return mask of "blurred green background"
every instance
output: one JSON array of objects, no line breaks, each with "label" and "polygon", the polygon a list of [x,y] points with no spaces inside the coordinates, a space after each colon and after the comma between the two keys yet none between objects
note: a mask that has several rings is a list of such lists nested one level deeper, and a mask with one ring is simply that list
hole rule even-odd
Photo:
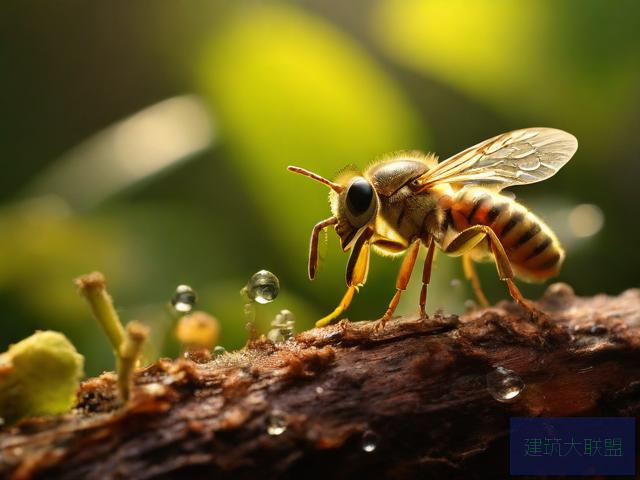
[{"label": "blurred green background", "polygon": [[[305,277],[308,236],[313,224],[329,215],[326,188],[285,171],[287,164],[301,165],[329,177],[348,163],[363,167],[379,155],[399,148],[434,151],[444,158],[503,131],[530,126],[552,126],[576,134],[581,145],[574,159],[555,177],[541,184],[514,189],[517,199],[541,215],[560,236],[569,256],[559,279],[571,283],[579,294],[616,293],[638,284],[637,219],[640,170],[640,4],[634,2],[508,0],[242,1],[37,2],[5,1],[0,9],[0,299],[0,351],[39,328],[63,331],[86,357],[88,375],[114,367],[109,345],[71,284],[74,276],[94,270],[104,271],[123,320],[139,319],[154,327],[150,357],[160,354],[173,321],[166,306],[177,284],[188,283],[199,293],[199,307],[220,319],[223,346],[237,349],[245,340],[242,299],[238,293],[251,274],[264,267],[279,275],[283,292],[274,303],[257,309],[262,333],[274,314],[283,307],[294,311],[299,331],[333,308],[344,291],[345,254],[340,251],[336,235],[331,231],[319,279],[312,283]],[[374,257],[368,282],[347,314],[352,319],[379,318],[392,294],[399,261]],[[471,294],[456,260],[438,257],[428,308],[459,312]],[[508,296],[492,265],[482,265],[481,276],[493,302]],[[419,284],[414,281],[401,303],[400,312],[415,311]],[[536,298],[545,286],[524,286],[524,293]]]}]

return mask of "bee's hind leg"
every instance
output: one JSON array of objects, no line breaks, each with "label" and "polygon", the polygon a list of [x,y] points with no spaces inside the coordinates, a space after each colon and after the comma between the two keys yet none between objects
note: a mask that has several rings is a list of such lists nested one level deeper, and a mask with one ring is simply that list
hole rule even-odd
[{"label": "bee's hind leg", "polygon": [[469,253],[462,254],[462,259],[463,269],[465,276],[470,282],[475,295],[481,308],[486,308],[490,305],[484,293],[478,276],[474,266],[473,261]]},{"label": "bee's hind leg", "polygon": [[537,318],[541,315],[533,303],[524,297],[513,281],[513,271],[507,255],[500,241],[495,233],[490,227],[483,225],[474,225],[459,233],[444,249],[445,254],[455,256],[459,256],[467,253],[481,241],[485,238],[489,240],[491,248],[496,264],[500,279],[506,282],[511,296],[515,301],[530,312]]}]

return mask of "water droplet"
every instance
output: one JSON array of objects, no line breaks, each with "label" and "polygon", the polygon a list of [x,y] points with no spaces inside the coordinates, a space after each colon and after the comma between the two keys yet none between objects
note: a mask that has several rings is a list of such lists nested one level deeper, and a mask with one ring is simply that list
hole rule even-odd
[{"label": "water droplet", "polygon": [[271,342],[276,343],[281,343],[285,341],[285,339],[280,330],[280,329],[276,328],[268,331],[267,336],[267,337]]},{"label": "water droplet", "polygon": [[269,435],[276,436],[280,435],[286,431],[287,427],[287,419],[285,414],[281,411],[277,410],[273,410],[269,415],[267,421],[267,432]]},{"label": "water droplet", "polygon": [[520,159],[518,163],[518,167],[522,170],[527,171],[534,171],[538,169],[541,165],[540,161],[537,157],[533,156],[525,157]]},{"label": "water droplet", "polygon": [[258,303],[263,304],[270,303],[278,296],[280,287],[278,278],[272,273],[266,270],[261,270],[253,275],[250,279],[246,287],[246,293],[250,299]]},{"label": "water droplet", "polygon": [[501,402],[510,402],[516,399],[525,387],[525,385],[521,378],[514,372],[503,367],[498,367],[493,371],[486,375],[487,388],[490,394],[497,400]]},{"label": "water droplet", "polygon": [[596,325],[591,326],[589,330],[589,333],[593,335],[601,335],[606,334],[608,330],[606,326],[604,325],[598,324],[594,324]]},{"label": "water droplet", "polygon": [[197,296],[194,290],[190,286],[186,285],[179,285],[176,289],[175,293],[171,301],[171,303],[176,311],[182,313],[187,313],[191,311],[194,307],[197,300]]},{"label": "water droplet", "polygon": [[290,339],[293,335],[295,323],[295,318],[291,311],[284,309],[279,312],[271,323],[272,329],[268,332],[267,337],[276,344]]},{"label": "water droplet", "polygon": [[[518,163],[519,167],[524,160],[529,161],[531,157],[537,160],[537,154],[536,150],[531,143],[524,141],[519,142],[510,144],[505,150],[509,149],[509,157],[511,158],[521,160]],[[531,163],[526,163],[526,167],[530,167]]]},{"label": "water droplet", "polygon": [[317,386],[315,389],[316,394],[318,395],[322,395],[324,392],[324,388],[320,386]]},{"label": "water droplet", "polygon": [[183,358],[191,361],[195,363],[202,364],[207,363],[212,359],[212,355],[208,347],[198,346],[200,347],[189,347],[183,354]]},{"label": "water droplet", "polygon": [[226,349],[222,346],[221,345],[217,345],[213,350],[213,354],[216,356],[218,356],[222,355],[226,353]]},{"label": "water droplet", "polygon": [[170,385],[177,381],[179,379],[173,375],[169,374],[162,380],[162,383],[165,385]]},{"label": "water droplet", "polygon": [[459,279],[455,278],[450,281],[450,287],[453,288],[457,288],[461,286],[461,282]]},{"label": "water droplet", "polygon": [[374,431],[368,430],[363,433],[362,438],[362,450],[368,453],[371,453],[375,451],[378,445],[379,439],[378,435]]},{"label": "water droplet", "polygon": [[550,285],[545,292],[545,296],[570,297],[575,295],[573,288],[569,285],[565,283],[561,282],[557,282]]},{"label": "water droplet", "polygon": [[152,396],[161,396],[167,393],[167,388],[163,385],[159,383],[149,383],[151,384],[147,384],[142,387],[145,392],[146,393]]},{"label": "water droplet", "polygon": [[476,302],[470,299],[466,299],[464,303],[464,307],[466,312],[470,312],[478,308]]}]

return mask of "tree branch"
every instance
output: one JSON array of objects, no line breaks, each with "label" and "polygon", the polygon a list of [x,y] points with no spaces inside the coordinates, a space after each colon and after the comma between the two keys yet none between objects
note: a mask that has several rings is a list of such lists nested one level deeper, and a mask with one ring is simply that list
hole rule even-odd
[{"label": "tree branch", "polygon": [[414,317],[392,319],[383,331],[376,332],[371,322],[348,323],[302,332],[292,341],[276,345],[262,339],[248,348],[212,359],[205,351],[189,360],[161,360],[137,372],[130,402],[118,409],[115,375],[110,372],[82,383],[77,410],[59,418],[30,420],[0,433],[0,477],[29,478],[103,479],[112,478],[342,478],[424,478],[436,475],[455,475],[467,478],[508,475],[508,432],[510,416],[637,415],[640,411],[640,290],[630,290],[617,297],[578,298],[566,284],[552,285],[537,306],[548,315],[536,320],[509,302],[464,316],[433,316],[425,320]]}]

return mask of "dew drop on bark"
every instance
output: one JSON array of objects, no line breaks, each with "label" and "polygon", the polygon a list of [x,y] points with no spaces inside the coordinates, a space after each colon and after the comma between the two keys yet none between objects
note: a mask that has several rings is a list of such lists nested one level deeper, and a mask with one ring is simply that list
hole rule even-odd
[{"label": "dew drop on bark", "polygon": [[295,324],[295,318],[292,312],[286,309],[284,309],[279,312],[271,323],[271,329],[267,335],[268,339],[275,343],[280,343],[288,340],[293,336]]},{"label": "dew drop on bark", "polygon": [[503,367],[498,367],[493,371],[486,375],[487,391],[497,400],[501,402],[510,402],[515,400],[520,394],[525,387],[525,385],[521,378],[514,372]]},{"label": "dew drop on bark", "polygon": [[286,415],[282,412],[278,410],[273,410],[269,415],[267,421],[267,433],[272,436],[278,436],[282,434],[286,431],[287,427],[287,420]]},{"label": "dew drop on bark", "polygon": [[468,299],[464,301],[464,307],[466,312],[470,312],[477,309],[478,306],[474,300]]},{"label": "dew drop on bark", "polygon": [[378,435],[375,432],[368,430],[363,433],[362,438],[362,450],[367,453],[371,453],[375,451],[378,447],[379,439]]}]

